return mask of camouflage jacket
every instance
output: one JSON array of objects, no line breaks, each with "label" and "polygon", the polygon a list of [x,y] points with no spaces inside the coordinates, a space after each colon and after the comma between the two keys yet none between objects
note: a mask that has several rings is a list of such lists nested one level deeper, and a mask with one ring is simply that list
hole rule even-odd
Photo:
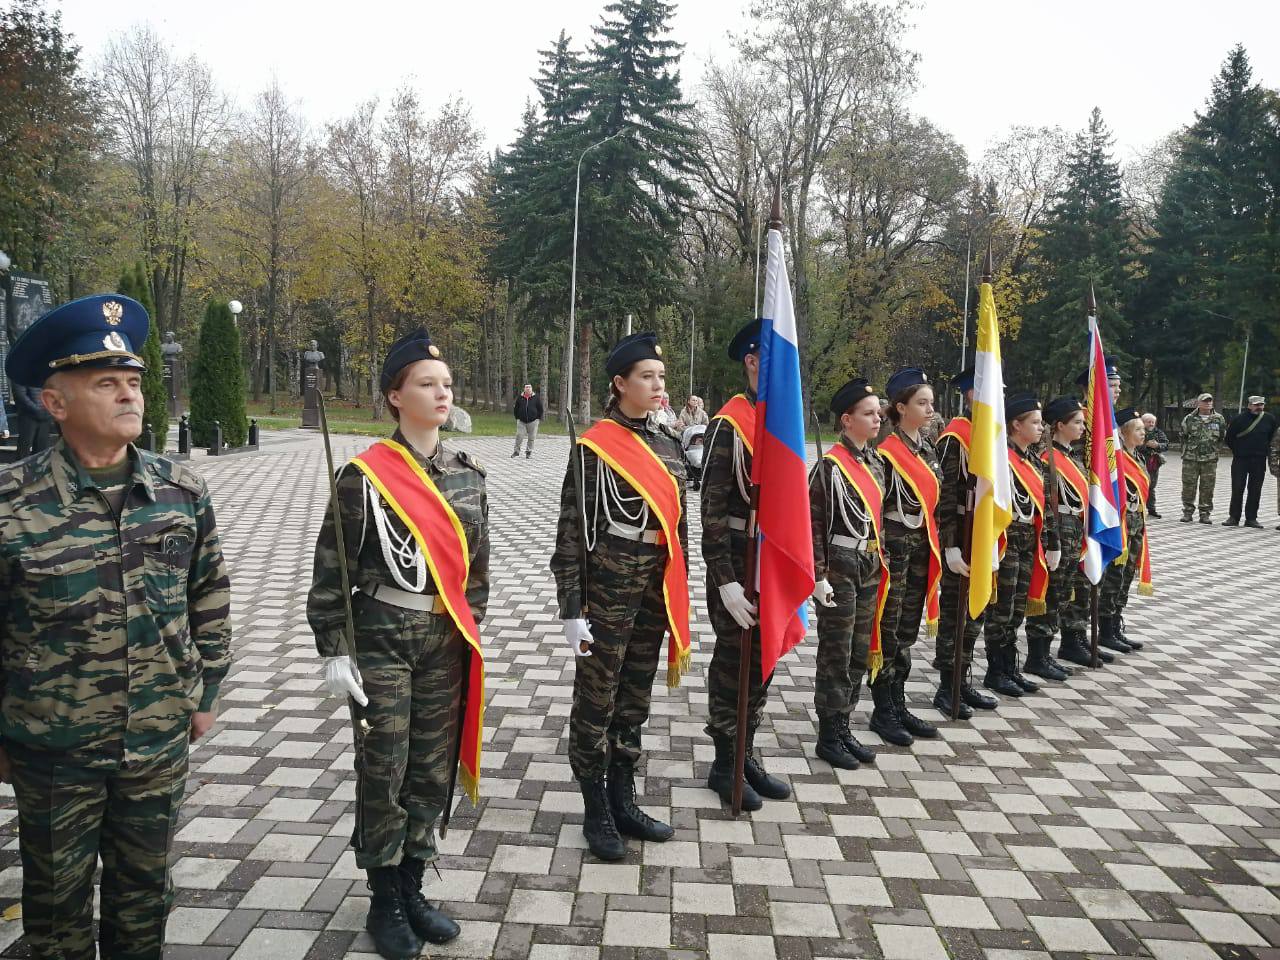
[{"label": "camouflage jacket", "polygon": [[1029,446],[1026,451],[1020,451],[1012,441],[1008,443],[1008,455],[1010,462],[1010,477],[1011,489],[1015,504],[1014,524],[1019,522],[1017,514],[1018,506],[1029,507],[1029,497],[1025,497],[1014,472],[1013,461],[1018,458],[1030,465],[1041,478],[1044,485],[1046,501],[1041,530],[1041,544],[1046,551],[1060,550],[1059,517],[1053,514],[1050,502],[1051,492],[1048,484],[1047,465],[1036,452],[1036,446]]},{"label": "camouflage jacket", "polygon": [[[852,510],[842,509],[839,497],[850,497],[859,511],[863,510],[859,494],[851,488],[839,467],[824,456],[809,472],[811,533],[814,550],[815,580],[821,580],[827,577],[828,542],[831,535],[845,536],[857,539],[876,537],[869,519],[861,522]],[[885,485],[887,465],[869,442],[861,451],[841,433],[839,441],[854,457],[865,465],[883,491]]]},{"label": "camouflage jacket", "polygon": [[[739,579],[734,564],[745,562],[745,552],[741,558],[735,558],[735,538],[741,543],[745,533],[745,526],[738,531],[731,529],[730,518],[745,524],[748,514],[752,456],[740,439],[732,424],[723,419],[713,419],[705,439],[703,470],[701,486],[702,552],[710,584],[718,588]],[[755,394],[747,390],[746,395],[754,406]]]},{"label": "camouflage jacket", "polygon": [[[589,561],[592,565],[602,562],[601,554],[613,549],[665,551],[665,547],[603,536],[608,527],[610,511],[619,520],[624,520],[612,491],[616,488],[616,499],[624,502],[625,511],[635,514],[640,496],[627,481],[614,473],[588,448],[579,444],[572,454],[582,457],[584,481],[585,522],[591,531]],[[578,515],[574,483],[573,465],[571,460],[563,483],[555,548],[549,565],[556,581],[559,615],[560,619],[575,619],[582,615],[582,575],[579,555],[584,522]],[[640,435],[678,481],[681,505],[679,537],[688,564],[687,502],[685,494],[686,468],[679,443],[667,429],[652,416],[639,421],[628,418],[615,408],[607,416]],[[660,524],[656,516],[647,510],[646,530],[660,530]],[[610,475],[608,483],[601,483],[606,470]]]},{"label": "camouflage jacket", "polygon": [[1203,462],[1218,460],[1221,445],[1224,441],[1227,425],[1224,416],[1215,411],[1206,418],[1201,416],[1196,410],[1184,418],[1181,425],[1182,435],[1181,439],[1183,459],[1188,461]]},{"label": "camouflage jacket", "polygon": [[1275,476],[1280,478],[1280,430],[1273,435],[1268,456],[1269,470]]},{"label": "camouflage jacket", "polygon": [[[457,515],[467,539],[470,568],[466,599],[478,624],[486,613],[490,585],[488,509],[484,470],[470,454],[452,449],[441,440],[431,458],[419,454],[397,429],[392,439],[410,449]],[[412,535],[358,468],[346,463],[338,472],[337,486],[350,586],[369,593],[378,585],[404,590],[387,564],[377,520],[369,500],[375,497],[390,531],[399,542],[413,543]],[[315,548],[312,585],[307,599],[307,618],[315,637],[318,654],[325,657],[349,654],[344,641],[346,615],[331,504],[326,510]],[[436,588],[428,575],[424,593],[436,594]],[[405,571],[410,578],[416,574],[418,551],[413,549],[413,572]]]},{"label": "camouflage jacket", "polygon": [[944,551],[949,547],[962,547],[960,517],[966,501],[969,476],[967,468],[967,452],[959,440],[951,436],[941,438],[937,445],[938,458],[941,471],[941,482],[937,515],[940,544]]},{"label": "camouflage jacket", "polygon": [[[886,539],[888,539],[889,525],[895,526],[899,535],[903,525],[895,521],[887,519],[890,512],[897,512],[900,505],[904,514],[919,514],[923,508],[917,503],[909,485],[901,475],[886,462],[885,467],[885,490],[884,509],[886,517]],[[941,479],[941,471],[936,450],[934,446],[922,432],[918,444],[896,425],[891,434],[899,437],[909,451],[915,454]]]},{"label": "camouflage jacket", "polygon": [[230,586],[210,499],[203,479],[188,467],[129,447],[133,470],[121,518],[117,520],[98,486],[62,440],[51,448],[0,471],[0,684],[0,737],[36,748],[63,752],[88,765],[136,764],[187,741],[191,712],[212,710],[230,663]]}]

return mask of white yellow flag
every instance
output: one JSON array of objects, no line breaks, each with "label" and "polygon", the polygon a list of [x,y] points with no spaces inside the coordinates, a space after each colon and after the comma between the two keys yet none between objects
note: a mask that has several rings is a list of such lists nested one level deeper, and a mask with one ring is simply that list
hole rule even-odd
[{"label": "white yellow flag", "polygon": [[997,319],[991,283],[979,284],[978,327],[971,434],[968,468],[976,483],[970,558],[969,613],[972,620],[981,615],[991,600],[993,577],[989,574],[998,564],[999,538],[1012,521],[1011,484],[1006,427],[1004,414],[1005,398]]}]

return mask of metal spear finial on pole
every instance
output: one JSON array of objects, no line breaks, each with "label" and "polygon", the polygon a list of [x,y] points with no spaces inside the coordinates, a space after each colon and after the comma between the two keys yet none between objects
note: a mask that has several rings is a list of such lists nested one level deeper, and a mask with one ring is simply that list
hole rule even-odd
[{"label": "metal spear finial on pole", "polygon": [[775,182],[769,224],[769,229],[782,231],[784,225],[783,223],[781,193],[781,182],[780,179]]},{"label": "metal spear finial on pole", "polygon": [[1088,316],[1097,317],[1097,303],[1094,288],[1091,282],[1085,304]]},{"label": "metal spear finial on pole", "polygon": [[983,271],[980,282],[989,284],[993,282],[994,270],[994,266],[992,249],[990,244],[988,244],[983,265]]}]

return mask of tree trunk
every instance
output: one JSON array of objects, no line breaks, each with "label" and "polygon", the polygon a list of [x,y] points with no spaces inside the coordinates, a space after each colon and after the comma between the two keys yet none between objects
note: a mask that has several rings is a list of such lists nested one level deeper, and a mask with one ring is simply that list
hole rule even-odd
[{"label": "tree trunk", "polygon": [[592,322],[584,319],[580,328],[577,360],[579,367],[579,393],[578,397],[579,415],[579,422],[584,426],[590,423],[591,412],[591,389],[590,374],[591,370],[590,353],[592,337]]},{"label": "tree trunk", "polygon": [[568,389],[572,379],[572,372],[569,365],[568,337],[560,337],[561,342],[559,356],[559,390],[558,411],[562,417],[568,408]]},{"label": "tree trunk", "polygon": [[529,371],[529,347],[527,326],[522,323],[519,337],[520,349],[520,380],[521,386],[526,383],[531,383]]},{"label": "tree trunk", "polygon": [[503,335],[502,340],[503,350],[501,356],[502,368],[501,395],[494,409],[500,409],[514,396],[515,388],[513,383],[514,375],[513,365],[514,329],[514,311],[515,303],[513,293],[508,286],[508,291],[505,314],[503,320]]},{"label": "tree trunk", "polygon": [[550,345],[544,333],[539,351],[540,357],[540,367],[538,379],[538,393],[545,398],[549,396],[549,371]]}]

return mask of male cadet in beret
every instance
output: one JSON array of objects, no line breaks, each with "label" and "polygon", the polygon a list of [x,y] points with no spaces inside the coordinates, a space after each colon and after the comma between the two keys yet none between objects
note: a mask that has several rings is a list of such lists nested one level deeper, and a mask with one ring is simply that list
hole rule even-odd
[{"label": "male cadet in beret", "polygon": [[127,297],[109,295],[80,298],[38,319],[14,344],[5,367],[13,383],[42,389],[41,398],[63,434],[52,447],[0,471],[0,661],[0,777],[13,783],[18,806],[25,934],[33,957],[93,960],[93,874],[102,858],[100,946],[102,958],[160,958],[173,889],[168,874],[169,848],[185,786],[189,745],[212,728],[220,684],[230,665],[229,583],[210,500],[203,480],[189,469],[135,447],[142,428],[141,349],[150,325],[144,307]]},{"label": "male cadet in beret", "polygon": [[[759,362],[759,319],[741,327],[728,346],[728,356],[743,366],[748,389],[729,399],[712,419],[705,446],[701,499],[702,552],[706,566],[708,611],[717,638],[707,676],[709,716],[706,730],[713,740],[715,756],[707,784],[726,804],[731,803],[737,718],[738,680],[742,630],[754,629],[752,648],[758,651],[757,606],[747,599],[745,587],[746,533],[749,508]],[[767,773],[754,750],[754,735],[763,715],[768,683],[762,681],[759,656],[755,656],[750,669],[747,744],[741,809],[759,810],[764,799],[785,799],[791,795],[789,785]]]}]

